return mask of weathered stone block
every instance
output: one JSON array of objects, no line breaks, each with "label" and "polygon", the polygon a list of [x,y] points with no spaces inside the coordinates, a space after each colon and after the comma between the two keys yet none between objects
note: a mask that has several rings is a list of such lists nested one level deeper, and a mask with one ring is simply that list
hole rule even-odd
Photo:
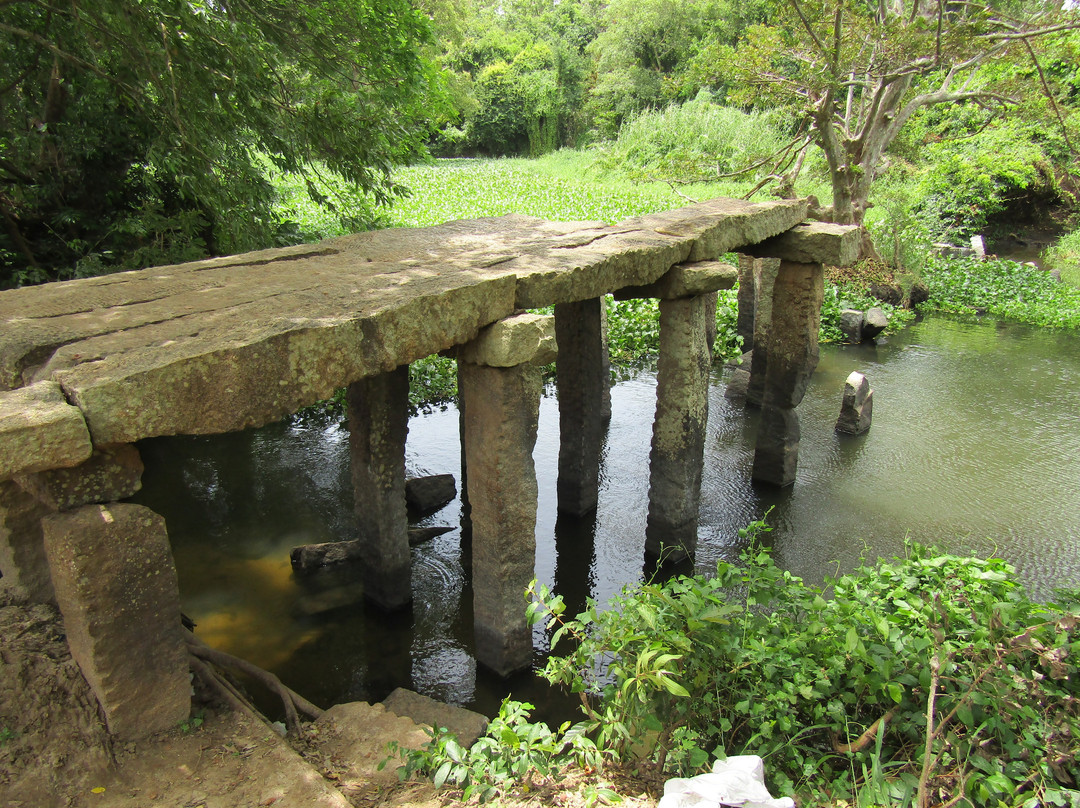
[{"label": "weathered stone block", "polygon": [[92,449],[90,434],[82,414],[79,409],[68,404],[58,384],[46,381],[0,394],[0,480],[10,478],[18,474],[77,465],[90,457]]},{"label": "weathered stone block", "polygon": [[445,703],[404,688],[397,688],[382,702],[386,709],[400,716],[409,718],[418,723],[430,726],[447,728],[456,735],[461,746],[468,749],[486,731],[489,721],[487,717],[477,712]]},{"label": "weathered stone block", "polygon": [[868,310],[865,314],[862,325],[862,335],[864,339],[874,339],[884,331],[888,325],[888,319],[883,309],[875,307]]},{"label": "weathered stone block", "polygon": [[858,260],[861,244],[861,235],[859,226],[817,222],[804,222],[778,235],[747,248],[747,252],[757,256],[777,258],[798,263],[823,263],[832,266],[849,266]]},{"label": "weathered stone block", "polygon": [[849,343],[857,344],[861,342],[863,337],[862,333],[864,316],[863,312],[855,309],[845,309],[841,311],[839,327],[847,339]]},{"label": "weathered stone block", "polygon": [[138,739],[173,727],[190,713],[190,688],[187,658],[181,627],[178,584],[163,517],[144,507],[132,504],[94,505],[48,516],[42,522],[45,548],[71,651],[99,702],[111,733],[125,739]]},{"label": "weathered stone block", "polygon": [[714,260],[680,264],[674,266],[658,280],[651,284],[640,286],[629,286],[615,291],[614,296],[617,300],[644,298],[672,299],[686,297],[732,288],[738,280],[738,270],[729,264]]},{"label": "weathered stone block", "polygon": [[90,459],[75,467],[46,471],[31,475],[23,475],[19,477],[20,484],[54,510],[66,510],[88,504],[114,501],[130,497],[141,488],[141,477],[144,467],[137,449],[133,445],[121,444],[93,450]]},{"label": "weathered stone block", "polygon": [[0,587],[14,591],[17,597],[35,602],[52,602],[54,598],[53,587],[44,548],[40,520],[53,511],[13,481],[0,481],[0,580]]},{"label": "weathered stone block", "polygon": [[465,403],[464,441],[468,474],[468,497],[471,509],[475,640],[478,661],[502,676],[530,666],[532,654],[532,640],[525,613],[524,592],[534,575],[537,484],[532,454],[536,438],[542,384],[539,366],[528,364],[512,368],[497,368],[460,362],[460,391]]},{"label": "weathered stone block", "polygon": [[873,392],[870,388],[869,383],[864,375],[853,371],[846,380],[841,410],[835,429],[839,432],[854,435],[861,435],[870,429],[872,418]]},{"label": "weathered stone block", "polygon": [[527,363],[545,364],[555,360],[557,353],[554,318],[550,316],[522,313],[507,318],[482,329],[476,339],[459,348],[458,355],[459,361],[494,367],[510,367]]},{"label": "weathered stone block", "polygon": [[407,479],[405,483],[405,497],[408,508],[420,514],[429,514],[440,509],[452,501],[457,494],[456,482],[452,474],[439,474]]}]

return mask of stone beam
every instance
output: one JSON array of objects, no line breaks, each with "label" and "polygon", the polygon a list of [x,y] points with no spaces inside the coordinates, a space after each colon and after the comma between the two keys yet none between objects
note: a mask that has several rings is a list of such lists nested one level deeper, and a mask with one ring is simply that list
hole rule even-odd
[{"label": "stone beam", "polygon": [[78,465],[89,458],[92,452],[91,437],[82,414],[79,409],[68,404],[58,383],[46,381],[0,394],[0,481],[20,474]]},{"label": "stone beam", "polygon": [[642,286],[628,286],[614,292],[615,299],[620,300],[644,298],[677,299],[732,288],[738,280],[738,271],[734,266],[718,261],[702,261],[675,265],[654,283]]},{"label": "stone beam", "polygon": [[[554,339],[534,339],[538,325],[553,336],[555,327],[549,316],[542,327],[534,315],[518,315],[483,330],[474,345],[465,346],[459,353],[459,383],[464,406],[464,438],[472,534],[473,613],[477,660],[503,677],[530,665],[532,654],[531,632],[525,617],[524,591],[534,575],[537,483],[532,454],[536,439],[542,382],[540,367],[555,358]],[[502,346],[517,342],[513,333],[520,328],[524,333],[523,341],[537,346],[532,357],[515,351],[512,355],[525,361],[515,366],[480,364],[477,359],[503,360]]]},{"label": "stone beam", "polygon": [[411,555],[408,539],[407,510],[405,495],[405,451],[408,428],[408,365],[403,365],[395,370],[358,380],[347,388],[348,421],[350,436],[350,457],[355,509],[359,538],[368,558],[361,567],[365,597],[383,609],[392,610],[403,608],[411,602]]},{"label": "stone beam", "polygon": [[557,373],[560,432],[557,491],[559,512],[576,516],[584,515],[597,508],[600,459],[607,420],[610,416],[610,404],[605,417],[604,400],[609,381],[603,338],[603,298],[594,298],[580,302],[555,305],[555,325],[559,354]]},{"label": "stone beam", "polygon": [[859,226],[819,222],[805,222],[795,226],[783,233],[746,248],[744,252],[754,256],[779,259],[797,263],[821,263],[833,266],[848,266],[858,261],[861,244],[861,235]]}]

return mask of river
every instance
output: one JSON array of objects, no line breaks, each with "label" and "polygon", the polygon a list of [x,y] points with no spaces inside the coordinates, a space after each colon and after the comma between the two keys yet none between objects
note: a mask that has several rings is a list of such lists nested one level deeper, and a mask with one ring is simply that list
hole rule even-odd
[{"label": "river", "polygon": [[[930,317],[878,346],[822,346],[821,361],[799,412],[802,426],[798,481],[786,490],[763,489],[749,482],[756,417],[723,397],[726,369],[715,368],[706,446],[697,569],[705,572],[739,553],[738,529],[769,511],[775,557],[782,566],[814,583],[866,560],[902,554],[906,539],[935,545],[953,552],[1006,558],[1035,597],[1048,598],[1055,586],[1080,586],[1080,335],[1007,324]],[[292,545],[353,537],[347,430],[341,423],[284,423],[224,436],[160,438],[139,444],[147,467],[138,501],[165,515],[180,577],[183,608],[198,624],[196,632],[209,643],[272,670],[318,704],[381,699],[398,685],[492,714],[509,688],[516,697],[549,702],[531,672],[503,681],[477,668],[471,653],[471,593],[468,577],[468,549],[458,528],[414,550],[414,608],[389,617],[361,604],[310,617],[300,613],[308,592],[292,575],[287,555]],[[602,602],[643,576],[643,537],[647,510],[648,458],[656,376],[646,369],[615,385],[596,518],[568,519],[555,515],[559,412],[553,390],[543,398],[535,459],[539,483],[536,575],[577,607],[589,596]],[[459,473],[458,415],[450,409],[412,418],[407,451],[409,474]],[[845,378],[854,369],[866,374],[874,390],[874,423],[868,435],[852,438],[833,433]],[[456,501],[426,522],[458,526],[461,505]],[[546,648],[540,630],[534,635],[538,665]],[[561,715],[566,706],[557,701],[544,714]]]}]

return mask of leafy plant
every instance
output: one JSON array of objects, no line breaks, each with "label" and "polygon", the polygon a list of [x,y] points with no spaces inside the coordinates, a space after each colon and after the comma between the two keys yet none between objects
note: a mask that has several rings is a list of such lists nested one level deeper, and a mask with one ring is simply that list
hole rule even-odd
[{"label": "leafy plant", "polygon": [[[502,702],[498,715],[489,725],[486,733],[467,749],[463,748],[454,734],[443,728],[430,730],[431,740],[420,750],[402,750],[395,741],[389,744],[390,752],[402,758],[404,762],[398,769],[399,777],[404,780],[416,773],[431,777],[436,787],[451,785],[462,789],[462,799],[467,801],[474,796],[485,802],[517,786],[529,788],[536,779],[549,777],[562,767],[572,763],[591,769],[602,767],[603,755],[594,742],[584,734],[582,723],[571,726],[567,721],[554,733],[545,723],[533,723],[528,720],[533,705],[508,699]],[[615,793],[596,792],[596,797],[610,800]]]},{"label": "leafy plant", "polygon": [[922,806],[954,799],[975,806],[1066,804],[1080,794],[1069,789],[1080,779],[1079,593],[1062,593],[1058,603],[1036,604],[1027,598],[1004,561],[952,557],[911,545],[907,558],[859,569],[820,589],[778,568],[758,542],[769,527],[759,520],[742,532],[749,545],[736,565],[720,562],[714,577],[693,576],[629,588],[604,612],[592,604],[574,619],[566,619],[561,599],[541,587],[529,609],[532,618],[546,621],[566,655],[551,657],[543,675],[577,693],[599,746],[623,757],[645,757],[673,771],[690,772],[710,758],[750,752],[764,756],[775,791],[809,796],[812,802],[860,797],[865,805],[912,799]]},{"label": "leafy plant", "polygon": [[1057,281],[1048,273],[1034,266],[1006,260],[979,261],[972,259],[950,259],[935,257],[928,261],[923,273],[923,279],[930,292],[929,306],[940,311],[955,313],[969,313],[976,311],[993,316],[1040,326],[1080,328],[1080,289]]},{"label": "leafy plant", "polygon": [[6,726],[0,726],[0,746],[3,746],[18,737],[17,733],[13,730]]},{"label": "leafy plant", "polygon": [[819,336],[820,342],[842,342],[847,338],[840,328],[841,312],[845,309],[854,309],[864,311],[873,307],[881,308],[886,314],[889,323],[886,333],[893,333],[911,322],[915,316],[915,312],[885,303],[869,295],[862,289],[854,285],[826,283],[823,301]]}]

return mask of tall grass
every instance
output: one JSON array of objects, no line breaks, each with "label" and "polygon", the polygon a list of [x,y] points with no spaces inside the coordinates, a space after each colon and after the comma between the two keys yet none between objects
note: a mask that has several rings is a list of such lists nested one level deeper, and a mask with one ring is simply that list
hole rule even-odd
[{"label": "tall grass", "polygon": [[1050,268],[1058,270],[1063,281],[1076,287],[1080,287],[1080,228],[1063,237],[1045,252],[1043,258],[1045,264]]}]

